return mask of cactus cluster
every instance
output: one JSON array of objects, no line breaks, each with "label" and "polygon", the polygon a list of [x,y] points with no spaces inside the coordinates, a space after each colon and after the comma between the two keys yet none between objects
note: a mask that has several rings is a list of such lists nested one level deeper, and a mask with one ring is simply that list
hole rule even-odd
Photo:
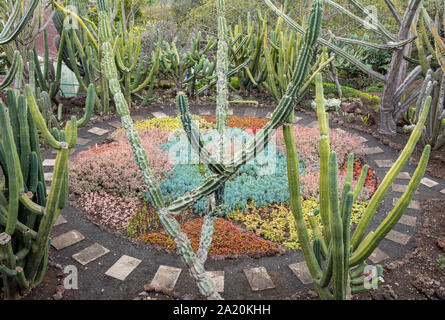
[{"label": "cactus cluster", "polygon": [[[407,143],[396,162],[388,172],[370,201],[362,218],[351,237],[350,220],[352,206],[361,191],[365,176],[368,170],[364,167],[355,188],[352,188],[352,179],[354,155],[350,154],[348,158],[348,163],[345,183],[339,200],[338,177],[338,167],[336,153],[330,150],[329,131],[329,124],[324,105],[322,80],[321,75],[317,75],[316,88],[317,100],[317,111],[320,134],[319,146],[320,160],[320,204],[318,210],[308,217],[310,222],[314,225],[315,238],[313,244],[310,243],[301,207],[298,162],[291,125],[284,125],[284,136],[286,143],[291,208],[295,219],[299,239],[307,265],[321,299],[345,299],[350,298],[352,294],[368,291],[376,288],[382,281],[382,266],[368,266],[366,261],[378,246],[380,242],[400,219],[415,193],[425,172],[431,149],[429,145],[425,147],[421,158],[407,189],[391,211],[375,230],[366,234],[371,221],[391,184],[396,178],[409,158],[422,134],[423,128],[428,115],[432,97],[427,98],[423,106],[418,122]],[[320,214],[323,226],[323,233],[313,220],[316,214]]]},{"label": "cactus cluster", "polygon": [[[75,118],[68,122],[64,130],[53,129],[49,131],[35,101],[33,89],[28,83],[26,87],[26,97],[17,90],[10,88],[7,92],[7,110],[4,104],[0,101],[0,166],[4,176],[4,183],[0,189],[0,272],[2,276],[5,298],[12,299],[24,294],[41,282],[46,271],[51,230],[58,216],[66,203],[68,195],[68,159],[71,149],[75,145],[77,137],[77,122]],[[48,193],[46,189],[40,151],[39,136],[38,129],[50,146],[58,151],[55,164],[51,186]]]},{"label": "cactus cluster", "polygon": [[[221,189],[226,181],[232,177],[242,165],[264,150],[273,135],[273,131],[284,123],[288,121],[294,107],[294,101],[305,81],[310,68],[309,62],[314,52],[314,44],[319,35],[321,28],[322,4],[319,0],[314,1],[303,43],[300,57],[293,73],[293,80],[289,83],[286,93],[272,115],[271,119],[244,148],[236,153],[230,159],[220,160],[203,147],[203,142],[198,127],[193,121],[188,109],[184,94],[178,94],[178,106],[180,110],[184,128],[193,148],[198,151],[202,162],[207,164],[212,174],[207,178],[195,189],[189,193],[169,203],[162,197],[159,185],[150,169],[145,151],[142,147],[140,137],[134,127],[127,104],[118,83],[118,73],[113,57],[111,39],[112,34],[108,22],[107,8],[105,0],[99,0],[99,31],[105,71],[115,103],[139,168],[142,172],[151,202],[158,213],[160,220],[168,235],[172,237],[179,252],[195,278],[201,293],[208,298],[220,299],[219,294],[215,291],[213,283],[206,273],[204,267],[205,258],[209,243],[206,239],[211,239],[213,216],[220,216],[223,212],[217,204]],[[174,216],[190,206],[200,199],[210,196],[208,216],[203,227],[203,236],[197,255],[193,250],[187,237],[180,229],[179,225]],[[219,113],[224,118],[225,106],[223,105],[226,95],[222,93],[218,102]],[[227,82],[227,77],[222,70],[227,70],[223,63],[221,67],[222,74],[218,74],[218,81]],[[219,14],[224,12],[223,8],[224,0],[218,0]],[[224,29],[224,19],[219,15],[220,27]],[[224,39],[220,39],[220,49],[224,47]],[[220,90],[225,90],[223,84]]]}]

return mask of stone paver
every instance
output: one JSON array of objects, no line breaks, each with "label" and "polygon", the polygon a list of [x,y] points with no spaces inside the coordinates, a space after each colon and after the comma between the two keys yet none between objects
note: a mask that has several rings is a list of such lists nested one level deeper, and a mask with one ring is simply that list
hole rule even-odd
[{"label": "stone paver", "polygon": [[255,108],[245,108],[244,115],[244,117],[256,117],[257,111],[257,109]]},{"label": "stone paver", "polygon": [[94,127],[88,130],[88,132],[89,132],[96,135],[101,136],[109,132],[109,130],[103,129],[98,127]]},{"label": "stone paver", "polygon": [[439,184],[435,181],[425,177],[421,179],[421,184],[422,184],[430,188],[434,187]]},{"label": "stone paver", "polygon": [[201,108],[198,109],[199,115],[206,116],[210,116],[211,114],[210,110]]},{"label": "stone paver", "polygon": [[79,137],[78,136],[76,143],[78,145],[82,145],[82,146],[87,144],[91,141],[90,139],[86,139]]},{"label": "stone paver", "polygon": [[152,112],[153,116],[157,118],[166,118],[168,117],[165,113],[161,112]]},{"label": "stone paver", "polygon": [[107,124],[109,125],[117,129],[117,128],[121,128],[122,127],[122,123],[119,121],[112,121]]},{"label": "stone paver", "polygon": [[51,167],[55,165],[55,163],[56,159],[45,159],[42,163],[43,166],[46,167]]},{"label": "stone paver", "polygon": [[410,236],[400,232],[393,230],[392,230],[387,234],[386,238],[392,241],[400,244],[405,245],[409,242],[410,238]]},{"label": "stone paver", "polygon": [[364,149],[364,153],[367,155],[372,155],[377,154],[384,153],[384,150],[379,147],[369,147]]},{"label": "stone paver", "polygon": [[444,189],[439,192],[445,195],[445,189]]},{"label": "stone paver", "polygon": [[318,121],[314,121],[310,123],[307,125],[307,126],[311,128],[318,128]]},{"label": "stone paver", "polygon": [[[400,184],[393,184],[392,187],[392,191],[395,192],[403,193],[407,190],[408,186],[406,183],[406,185]],[[416,190],[415,194],[419,194],[418,190],[417,192]]]},{"label": "stone paver", "polygon": [[110,252],[111,251],[97,243],[94,243],[94,244],[73,255],[72,257],[78,262],[83,265],[85,265],[97,259]]},{"label": "stone paver", "polygon": [[313,280],[311,276],[305,261],[289,265],[289,267],[292,271],[303,284],[309,284],[313,282]]},{"label": "stone paver", "polygon": [[151,283],[151,285],[155,286],[156,287],[163,287],[169,290],[173,290],[174,287],[177,281],[182,270],[183,269],[161,265],[158,269]]},{"label": "stone paver", "polygon": [[211,278],[214,284],[215,288],[216,291],[220,293],[224,292],[224,271],[207,271],[208,276]]},{"label": "stone paver", "polygon": [[368,141],[365,137],[361,136],[359,136],[358,140],[363,143]]},{"label": "stone paver", "polygon": [[62,225],[63,224],[67,223],[67,221],[60,213],[54,224],[54,226]]},{"label": "stone paver", "polygon": [[300,117],[294,116],[294,121],[293,122],[294,124],[297,123],[303,119]]},{"label": "stone paver", "polygon": [[370,255],[369,260],[371,260],[371,262],[376,264],[381,262],[391,257],[379,248],[376,248],[372,254]]},{"label": "stone paver", "polygon": [[255,268],[243,269],[243,270],[248,281],[251,287],[252,291],[261,291],[263,290],[275,288],[275,285],[264,267],[259,267]]},{"label": "stone paver", "polygon": [[400,217],[399,223],[410,226],[415,227],[416,227],[417,222],[417,218],[416,217],[404,214],[401,218]]},{"label": "stone paver", "polygon": [[[421,209],[420,202],[415,200],[411,200],[410,204],[408,206],[409,209],[418,210],[420,210]],[[393,201],[393,205],[396,205],[397,201],[398,203],[399,198],[394,198]]]},{"label": "stone paver", "polygon": [[66,248],[75,244],[85,239],[85,238],[81,233],[76,230],[72,230],[68,232],[58,236],[52,239],[51,244],[56,250],[60,250]]},{"label": "stone paver", "polygon": [[105,275],[115,278],[119,280],[124,281],[129,274],[141,263],[141,260],[136,258],[131,257],[126,255],[122,255],[116,263],[108,269],[105,273]]},{"label": "stone paver", "polygon": [[135,122],[139,122],[147,120],[147,117],[142,115],[134,115],[136,116],[132,116],[132,120]]},{"label": "stone paver", "polygon": [[411,179],[411,175],[407,172],[400,172],[398,176],[395,178],[397,179],[410,180]]},{"label": "stone paver", "polygon": [[379,167],[383,168],[387,168],[392,167],[393,163],[391,160],[375,160],[376,165]]},{"label": "stone paver", "polygon": [[53,173],[51,172],[46,172],[48,173],[44,173],[44,180],[50,182],[52,181],[53,177]]}]

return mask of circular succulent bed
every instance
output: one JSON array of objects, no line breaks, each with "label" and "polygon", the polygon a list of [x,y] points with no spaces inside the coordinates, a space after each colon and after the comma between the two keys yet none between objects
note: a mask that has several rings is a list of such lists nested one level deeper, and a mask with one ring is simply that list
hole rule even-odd
[{"label": "circular succulent bed", "polygon": [[[214,238],[208,254],[216,258],[233,257],[244,255],[255,257],[280,254],[287,250],[300,249],[291,211],[288,204],[289,194],[287,180],[285,146],[282,132],[280,128],[265,151],[243,166],[235,176],[226,183],[224,194],[227,219],[218,218],[215,224]],[[122,129],[117,129],[105,143],[81,152],[70,162],[70,192],[75,195],[74,204],[91,219],[107,228],[118,231],[130,238],[135,238],[144,243],[157,245],[169,250],[175,250],[174,242],[164,231],[146,193],[141,174],[137,167],[129,144]],[[158,179],[163,195],[168,199],[174,200],[198,186],[210,172],[191,149],[185,135],[179,118],[157,118],[134,123],[139,132],[153,172]],[[299,154],[303,209],[305,216],[318,208],[319,161],[318,150],[318,129],[295,125],[293,129]],[[358,178],[364,163],[362,154],[364,147],[359,137],[353,134],[331,130],[331,149],[336,151],[339,159],[340,191],[346,168],[347,155],[352,152],[355,156],[354,171],[354,184]],[[259,118],[242,118],[234,116],[229,118],[229,128],[226,137],[226,154],[232,154],[256,134],[268,120]],[[204,198],[177,216],[183,230],[188,235],[194,249],[198,248],[201,227],[206,204]],[[369,169],[363,190],[353,209],[351,224],[358,222],[370,197],[375,190],[377,182],[372,170]],[[213,153],[218,139],[215,128],[215,118],[195,116],[195,120],[202,130],[206,147]],[[310,237],[313,231],[307,221]]]}]

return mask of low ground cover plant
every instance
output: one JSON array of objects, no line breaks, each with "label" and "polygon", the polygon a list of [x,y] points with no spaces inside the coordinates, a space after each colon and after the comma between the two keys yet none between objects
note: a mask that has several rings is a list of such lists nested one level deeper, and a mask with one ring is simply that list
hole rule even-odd
[{"label": "low ground cover plant", "polygon": [[[228,219],[218,219],[215,228],[215,236],[209,254],[223,256],[244,255],[270,255],[278,253],[282,249],[300,249],[299,243],[290,209],[286,167],[285,146],[282,129],[275,132],[276,138],[263,153],[244,165],[231,180],[226,183],[224,198]],[[130,237],[148,243],[159,245],[168,250],[174,250],[173,240],[166,235],[150,202],[123,131],[118,129],[111,135],[112,141],[80,153],[71,163],[71,190],[76,196],[75,204],[92,219],[112,229],[116,229]],[[181,134],[182,126],[180,118],[157,118],[134,123],[140,134],[154,173],[161,182],[161,191],[167,199],[174,200],[198,186],[210,172],[199,160],[198,156],[192,152],[184,163],[184,155],[176,154],[190,150],[188,140]],[[309,214],[318,208],[318,186],[319,178],[318,139],[319,133],[317,129],[295,125],[293,129],[297,148],[299,152],[303,203],[305,214]],[[331,130],[331,148],[338,153],[340,169],[344,173],[348,153],[356,153],[356,170],[354,174],[354,184],[360,174],[363,145],[353,134]],[[229,121],[227,150],[232,151],[253,137],[268,119],[244,118],[232,116]],[[202,200],[177,217],[183,229],[197,249],[202,221],[200,217],[205,210],[206,202]],[[354,207],[352,223],[357,221],[365,208],[366,202],[375,190],[376,180],[370,168],[363,192]],[[215,117],[194,117],[204,134],[204,144],[215,143]],[[345,174],[339,174],[340,184]]]}]

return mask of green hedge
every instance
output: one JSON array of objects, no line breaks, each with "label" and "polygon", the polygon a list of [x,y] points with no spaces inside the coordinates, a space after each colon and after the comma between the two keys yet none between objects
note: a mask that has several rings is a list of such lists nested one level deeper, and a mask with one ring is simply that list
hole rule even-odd
[{"label": "green hedge", "polygon": [[[378,105],[381,101],[379,97],[377,96],[371,95],[365,92],[362,92],[356,89],[349,87],[345,86],[341,86],[342,91],[344,99],[345,98],[359,98],[374,105]],[[335,84],[329,83],[324,83],[324,93],[327,94],[338,94],[337,88],[336,88]]]}]

